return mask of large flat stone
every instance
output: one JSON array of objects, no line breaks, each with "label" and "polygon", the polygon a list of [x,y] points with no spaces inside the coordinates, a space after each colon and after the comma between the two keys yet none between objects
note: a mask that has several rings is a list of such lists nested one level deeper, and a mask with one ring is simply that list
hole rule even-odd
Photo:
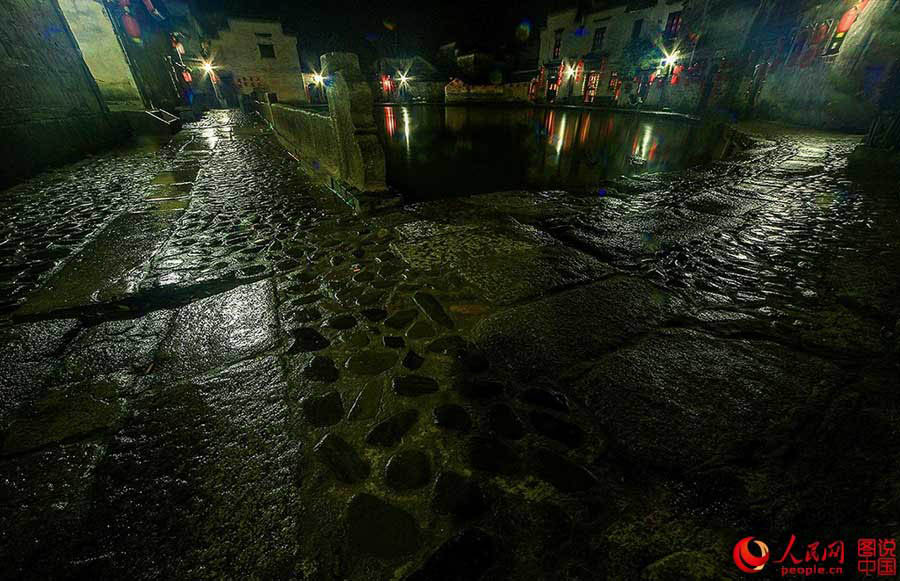
[{"label": "large flat stone", "polygon": [[520,306],[504,310],[483,320],[475,329],[475,342],[495,364],[499,363],[515,370],[523,379],[544,375],[554,376],[659,325],[679,311],[682,301],[643,279],[623,276],[577,288]]},{"label": "large flat stone", "polygon": [[79,325],[78,321],[72,319],[28,323],[0,329],[0,341],[3,345],[0,355],[0,429],[3,428],[10,412],[39,396],[53,380],[53,375],[60,365],[57,355],[71,338]]},{"label": "large flat stone", "polygon": [[346,518],[348,541],[351,549],[360,553],[386,559],[391,559],[414,552],[420,545],[420,531],[415,519],[408,513],[370,494],[360,493],[353,497],[348,505]]},{"label": "large flat stone", "polygon": [[198,301],[177,310],[168,336],[159,350],[156,372],[189,377],[263,352],[275,346],[277,326],[275,299],[271,280],[264,280],[256,283],[238,287],[227,292]]},{"label": "large flat stone", "polygon": [[140,212],[127,213],[118,217],[57,272],[50,279],[40,290],[33,294],[16,314],[28,315],[84,306],[98,302],[120,299],[136,290],[144,274],[143,265],[150,260],[155,249],[165,242],[181,213],[180,211]]},{"label": "large flat stone", "polygon": [[577,395],[595,415],[598,422],[608,430],[615,444],[635,461],[679,469],[695,467],[719,455],[746,448],[748,444],[765,438],[773,426],[789,415],[794,406],[815,390],[825,390],[837,380],[836,368],[823,360],[791,351],[779,345],[762,341],[725,340],[688,330],[665,330],[604,356],[574,387]]}]

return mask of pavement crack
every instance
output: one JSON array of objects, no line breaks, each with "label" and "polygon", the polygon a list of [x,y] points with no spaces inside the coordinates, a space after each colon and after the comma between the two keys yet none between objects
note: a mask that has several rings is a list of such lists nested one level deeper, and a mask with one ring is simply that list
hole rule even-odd
[{"label": "pavement crack", "polygon": [[138,319],[156,311],[176,309],[200,300],[228,292],[240,287],[252,284],[271,277],[271,273],[263,273],[256,276],[239,279],[220,279],[177,288],[157,287],[144,290],[118,300],[88,305],[52,310],[47,312],[24,315],[14,315],[10,318],[13,324],[61,319],[78,319],[87,328],[109,321]]}]

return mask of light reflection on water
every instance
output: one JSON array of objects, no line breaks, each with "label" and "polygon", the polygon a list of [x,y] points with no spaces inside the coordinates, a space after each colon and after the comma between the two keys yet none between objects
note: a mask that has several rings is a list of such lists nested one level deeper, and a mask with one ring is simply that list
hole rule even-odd
[{"label": "light reflection on water", "polygon": [[603,180],[620,175],[675,170],[708,160],[708,153],[719,137],[717,132],[683,120],[663,119],[646,115],[600,111],[537,109],[525,107],[431,106],[385,106],[376,116],[386,148],[389,183],[414,197],[428,198],[520,188],[533,189],[561,188],[582,191],[599,188]]}]

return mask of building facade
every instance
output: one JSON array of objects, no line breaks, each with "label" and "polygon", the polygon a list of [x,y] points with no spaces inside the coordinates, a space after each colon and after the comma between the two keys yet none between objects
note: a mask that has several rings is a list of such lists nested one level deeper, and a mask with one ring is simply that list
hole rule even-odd
[{"label": "building facade", "polygon": [[187,4],[181,0],[59,0],[59,6],[78,44],[84,59],[111,111],[139,112],[160,108],[172,112],[190,105],[189,87],[191,81],[183,74],[187,70],[177,47],[182,46],[177,40],[185,27],[183,20],[177,17],[179,13],[189,14]]},{"label": "building facade", "polygon": [[309,102],[302,76],[296,36],[283,32],[281,22],[266,20],[229,18],[227,27],[210,40],[209,54],[222,100],[233,106],[232,98],[253,93],[266,94],[271,102],[297,103]]},{"label": "building facade", "polygon": [[539,73],[532,86],[532,96],[535,101],[570,103],[612,103],[643,98],[656,75],[666,67],[670,74],[678,59],[672,59],[681,27],[684,2],[669,0],[634,0],[626,2],[605,3],[594,8],[571,8],[550,14],[541,33],[539,59]]},{"label": "building facade", "polygon": [[376,101],[387,102],[409,101],[432,102],[442,102],[444,98],[444,88],[447,82],[446,76],[436,67],[424,58],[416,56],[406,58],[398,57],[377,59],[373,65],[376,85],[372,87]]},{"label": "building facade", "polygon": [[900,57],[900,3],[895,0],[831,0],[827,1],[801,1],[789,3],[764,2],[751,42],[753,66],[742,89],[749,111],[758,116],[808,125],[855,131],[865,131],[877,113],[882,94],[889,78],[895,73]]}]

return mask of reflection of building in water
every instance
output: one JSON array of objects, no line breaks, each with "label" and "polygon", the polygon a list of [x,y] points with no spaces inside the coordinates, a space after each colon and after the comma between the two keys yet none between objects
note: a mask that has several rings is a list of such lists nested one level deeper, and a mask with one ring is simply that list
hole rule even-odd
[{"label": "reflection of building in water", "polygon": [[655,160],[659,142],[654,133],[652,123],[644,123],[639,131],[635,132],[631,153],[633,162],[643,163],[650,162]]},{"label": "reflection of building in water", "polygon": [[465,107],[445,107],[444,110],[445,125],[447,129],[453,132],[461,132],[467,124],[469,108]]},{"label": "reflection of building in water", "polygon": [[384,107],[385,123],[385,130],[389,138],[393,138],[396,130],[396,120],[394,111],[392,107]]},{"label": "reflection of building in water", "polygon": [[388,152],[389,172],[397,182],[431,197],[440,193],[480,193],[513,188],[595,190],[603,180],[613,176],[674,169],[701,160],[716,135],[682,122],[655,119],[648,123],[644,117],[585,110],[447,107],[437,108],[412,106],[404,108],[395,105],[378,114],[379,123],[384,122],[383,138]]},{"label": "reflection of building in water", "polygon": [[[663,123],[647,122],[588,111],[561,111],[547,110],[539,124],[544,130],[541,136],[538,162],[529,169],[529,182],[538,187],[592,187],[611,175],[641,173],[651,171],[660,171],[690,161],[687,156],[688,146],[695,138],[695,127],[686,128]],[[666,137],[675,140],[675,147],[667,147]],[[678,151],[680,158],[673,157]]]}]

